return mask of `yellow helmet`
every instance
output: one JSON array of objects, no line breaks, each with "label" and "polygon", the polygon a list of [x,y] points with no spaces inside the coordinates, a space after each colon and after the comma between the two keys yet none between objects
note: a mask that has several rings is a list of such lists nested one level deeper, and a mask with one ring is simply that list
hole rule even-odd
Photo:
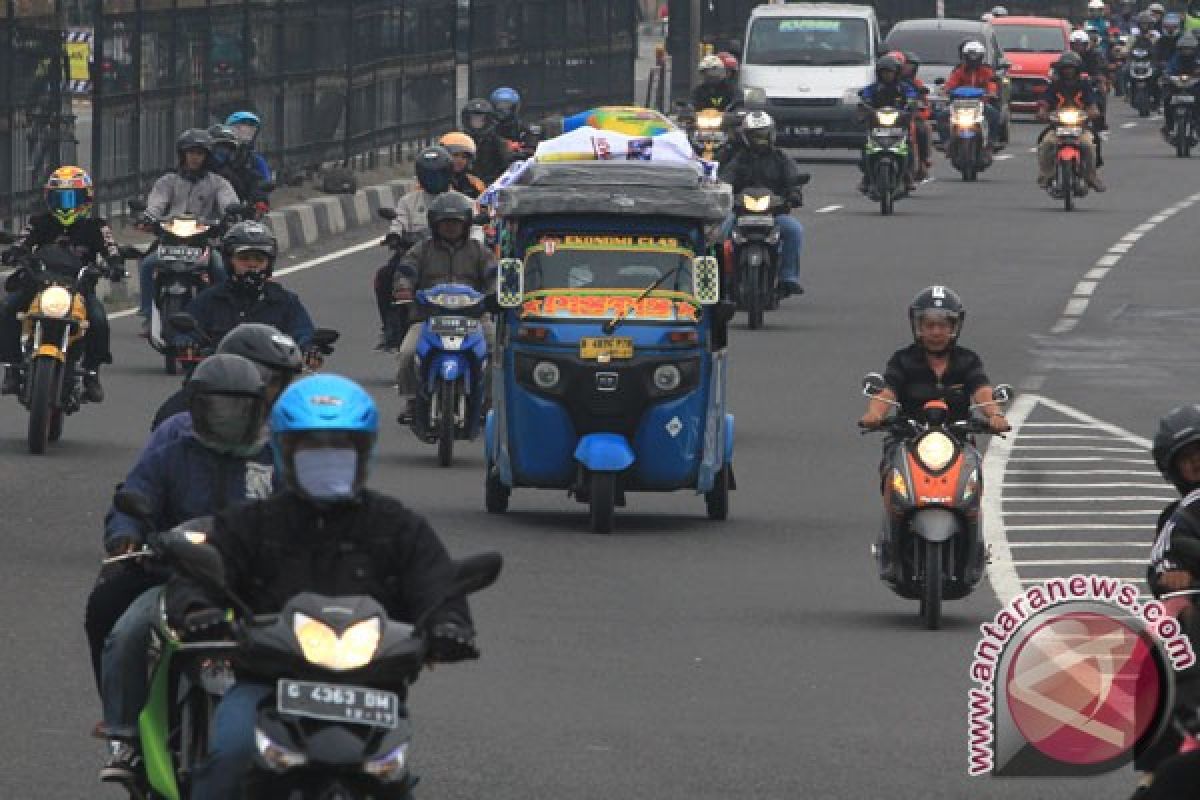
[{"label": "yellow helmet", "polygon": [[468,134],[460,132],[451,132],[446,134],[439,140],[439,144],[447,150],[452,155],[463,153],[467,154],[473,159],[476,155],[477,149],[474,141]]},{"label": "yellow helmet", "polygon": [[63,166],[54,171],[44,187],[44,199],[48,209],[56,220],[65,227],[69,227],[80,219],[87,217],[90,213],[94,197],[93,181],[88,173],[78,166]]}]

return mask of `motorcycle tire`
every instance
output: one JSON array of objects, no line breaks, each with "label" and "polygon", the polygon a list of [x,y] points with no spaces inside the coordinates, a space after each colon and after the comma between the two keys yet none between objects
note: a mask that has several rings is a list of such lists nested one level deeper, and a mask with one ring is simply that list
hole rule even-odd
[{"label": "motorcycle tire", "polygon": [[762,328],[764,323],[765,291],[765,260],[761,260],[757,266],[748,267],[745,271],[745,281],[747,308],[747,315],[748,325],[751,330],[758,330]]},{"label": "motorcycle tire", "polygon": [[590,478],[590,494],[589,507],[591,532],[596,533],[611,533],[613,529],[613,523],[615,510],[616,490],[615,474],[611,472],[592,472]]},{"label": "motorcycle tire", "polygon": [[926,541],[924,545],[925,565],[925,571],[920,604],[920,613],[928,630],[936,630],[940,627],[941,621],[942,586],[942,563],[943,543]]},{"label": "motorcycle tire", "polygon": [[977,175],[979,152],[979,143],[978,139],[972,139],[967,146],[963,159],[962,177],[965,182],[972,182],[976,180]]},{"label": "motorcycle tire", "polygon": [[1176,134],[1176,155],[1180,158],[1186,158],[1190,157],[1191,142],[1191,127],[1187,119],[1185,118],[1177,121],[1175,129]]},{"label": "motorcycle tire", "polygon": [[455,415],[457,404],[459,382],[441,383],[438,392],[439,413],[438,434],[438,464],[442,467],[448,467],[452,464],[456,429]]},{"label": "motorcycle tire", "polygon": [[731,466],[726,462],[715,477],[712,489],[705,494],[705,499],[707,519],[721,521],[728,519],[729,507],[729,495]]},{"label": "motorcycle tire", "polygon": [[488,467],[485,483],[485,508],[488,513],[497,514],[503,514],[508,510],[509,500],[512,491],[501,482],[497,468],[493,465]]},{"label": "motorcycle tire", "polygon": [[52,443],[57,442],[61,439],[64,429],[65,415],[61,408],[56,408],[51,416],[50,425],[48,433],[48,441]]},{"label": "motorcycle tire", "polygon": [[29,390],[30,402],[29,407],[28,442],[29,451],[33,454],[44,454],[49,437],[51,424],[58,403],[62,363],[49,356],[42,356],[34,359],[29,371]]},{"label": "motorcycle tire", "polygon": [[1149,93],[1140,86],[1135,89],[1135,96],[1134,105],[1137,110],[1140,117],[1144,118],[1150,116],[1150,110]]},{"label": "motorcycle tire", "polygon": [[1062,196],[1065,211],[1073,211],[1076,180],[1073,167],[1070,161],[1063,160],[1058,160],[1058,183]]},{"label": "motorcycle tire", "polygon": [[178,372],[179,367],[178,360],[178,354],[175,346],[169,343],[174,339],[175,332],[167,321],[172,315],[183,311],[186,305],[186,301],[178,295],[168,293],[163,300],[160,316],[160,336],[164,343],[162,351],[164,359],[164,368],[167,375],[175,376]]},{"label": "motorcycle tire", "polygon": [[894,192],[893,173],[889,164],[882,163],[877,167],[876,183],[879,193],[881,214],[886,216],[893,214],[895,196]]}]

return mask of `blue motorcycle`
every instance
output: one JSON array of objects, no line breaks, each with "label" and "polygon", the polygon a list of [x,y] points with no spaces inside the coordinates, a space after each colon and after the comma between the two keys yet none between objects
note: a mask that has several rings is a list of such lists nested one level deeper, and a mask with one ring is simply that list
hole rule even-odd
[{"label": "blue motorcycle", "polygon": [[485,379],[488,362],[487,342],[480,317],[484,310],[484,295],[469,287],[456,284],[441,284],[415,293],[415,303],[434,311],[423,325],[414,363],[417,375],[414,413],[408,423],[417,437],[424,442],[438,444],[438,464],[444,467],[452,463],[455,440],[473,440],[479,433],[485,399]]}]

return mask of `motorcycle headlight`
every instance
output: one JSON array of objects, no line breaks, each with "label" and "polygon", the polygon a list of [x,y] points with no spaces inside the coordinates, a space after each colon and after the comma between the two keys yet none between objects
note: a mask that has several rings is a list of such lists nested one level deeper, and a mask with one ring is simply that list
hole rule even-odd
[{"label": "motorcycle headlight", "polygon": [[308,760],[306,755],[292,751],[271,740],[267,735],[255,727],[255,743],[259,754],[267,765],[274,770],[281,772],[306,765]]},{"label": "motorcycle headlight", "polygon": [[653,374],[653,380],[656,390],[664,392],[671,392],[678,388],[682,382],[682,374],[679,368],[673,364],[664,364],[657,367]]},{"label": "motorcycle headlight", "polygon": [[459,308],[471,305],[473,302],[471,298],[465,295],[452,294],[448,293],[442,293],[429,297],[430,303],[447,308]]},{"label": "motorcycle headlight", "polygon": [[364,772],[384,782],[392,781],[400,777],[404,772],[409,744],[405,742],[383,757],[364,763],[362,768]]},{"label": "motorcycle headlight", "polygon": [[942,470],[953,460],[956,448],[952,439],[944,433],[935,431],[927,434],[921,438],[917,444],[916,453],[921,462],[930,470],[936,472]]},{"label": "motorcycle headlight", "polygon": [[697,118],[696,126],[699,130],[708,131],[715,131],[720,130],[722,123],[722,115],[702,115]]},{"label": "motorcycle headlight", "polygon": [[51,317],[64,318],[70,313],[72,299],[71,294],[67,289],[57,286],[52,286],[45,289],[41,294],[39,300],[39,306],[41,313]]},{"label": "motorcycle headlight", "polygon": [[899,117],[899,111],[891,110],[893,111],[883,111],[877,112],[877,118],[879,126],[884,127],[892,127],[897,124]]},{"label": "motorcycle headlight", "polygon": [[543,390],[552,390],[558,385],[561,378],[561,371],[557,364],[549,361],[543,361],[536,364],[532,372],[532,377],[534,382],[537,387]]},{"label": "motorcycle headlight", "polygon": [[322,622],[301,613],[295,613],[293,617],[293,632],[308,663],[338,671],[360,668],[369,663],[376,652],[381,636],[381,621],[377,616],[352,625],[339,637],[332,628]]},{"label": "motorcycle headlight", "polygon": [[978,123],[978,118],[974,109],[961,109],[954,112],[953,124],[960,127],[970,127]]},{"label": "motorcycle headlight", "polygon": [[741,200],[745,210],[752,212],[765,212],[769,210],[771,200],[769,195],[764,195],[760,197],[755,197],[744,193]]},{"label": "motorcycle headlight", "polygon": [[893,470],[891,480],[891,484],[893,492],[906,500],[910,497],[905,479],[899,470]]},{"label": "motorcycle headlight", "polygon": [[1058,118],[1060,123],[1065,126],[1077,126],[1081,124],[1083,119],[1083,113],[1074,109],[1068,109],[1059,112]]}]

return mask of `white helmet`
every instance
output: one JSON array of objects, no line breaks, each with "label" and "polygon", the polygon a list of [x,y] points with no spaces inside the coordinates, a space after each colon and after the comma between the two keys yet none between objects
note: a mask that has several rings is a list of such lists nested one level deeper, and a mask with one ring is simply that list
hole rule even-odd
[{"label": "white helmet", "polygon": [[1155,2],[1147,6],[1147,11],[1153,14],[1165,15],[1165,8],[1162,3]]},{"label": "white helmet", "polygon": [[994,15],[990,12],[985,12],[981,17],[981,21],[986,22],[991,22]]},{"label": "white helmet", "polygon": [[1090,38],[1088,32],[1080,29],[1076,29],[1071,33],[1069,38],[1070,44],[1090,44]]},{"label": "white helmet", "polygon": [[705,78],[715,78],[719,80],[727,77],[727,71],[723,61],[717,55],[707,55],[701,59],[697,66],[697,71],[702,74]]},{"label": "white helmet", "polygon": [[1089,0],[1087,6],[1088,12],[1102,12],[1105,6],[1103,0]]},{"label": "white helmet", "polygon": [[995,17],[1003,17],[1009,15],[1007,8],[1003,6],[996,6],[991,10],[991,14]]},{"label": "white helmet", "polygon": [[976,63],[981,63],[986,56],[986,49],[982,43],[976,40],[969,40],[962,45],[960,52],[961,57],[969,61]]}]

